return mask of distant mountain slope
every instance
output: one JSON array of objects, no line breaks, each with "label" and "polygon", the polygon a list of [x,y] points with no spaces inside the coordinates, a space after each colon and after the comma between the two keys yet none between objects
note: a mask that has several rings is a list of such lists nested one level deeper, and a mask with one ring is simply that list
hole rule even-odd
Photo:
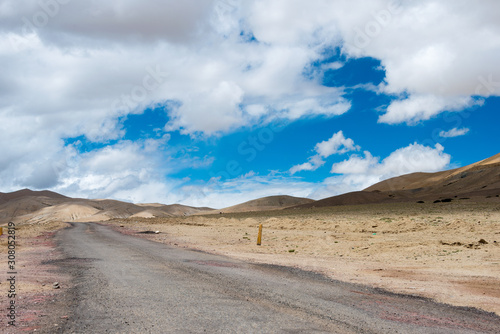
[{"label": "distant mountain slope", "polygon": [[203,207],[192,207],[178,204],[166,205],[160,205],[154,204],[150,205],[144,204],[139,205],[144,208],[144,210],[131,216],[130,218],[147,218],[158,217],[181,216],[187,216],[199,213],[203,213],[212,211],[215,209]]},{"label": "distant mountain slope", "polygon": [[307,198],[303,198],[284,195],[273,196],[265,197],[249,201],[236,205],[224,208],[219,210],[215,210],[209,213],[217,214],[221,212],[226,213],[246,212],[259,211],[264,211],[277,210],[293,206],[314,202],[315,201]]},{"label": "distant mountain slope", "polygon": [[69,199],[69,198],[63,195],[54,192],[48,191],[33,191],[29,189],[23,189],[21,190],[9,193],[1,193],[0,191],[0,201],[4,203],[13,200],[20,198],[27,197],[41,196],[50,198],[61,199]]},{"label": "distant mountain slope", "polygon": [[[73,201],[73,199],[51,192],[38,192],[24,191],[18,192],[2,194],[5,200],[0,204],[0,224],[3,219],[8,219],[14,217],[21,216],[33,213],[44,208],[49,207],[71,201]],[[44,195],[37,195],[42,194]]]},{"label": "distant mountain slope", "polygon": [[213,208],[201,207],[195,207],[187,206],[179,204],[172,204],[170,205],[166,205],[161,208],[162,211],[174,216],[183,216],[190,215],[201,212],[210,211],[214,210]]},{"label": "distant mountain slope", "polygon": [[378,183],[365,189],[365,191],[386,191],[419,190],[420,194],[460,194],[465,195],[467,194],[500,188],[500,153],[495,156],[467,166],[451,170],[434,173],[415,173],[389,179]]},{"label": "distant mountain slope", "polygon": [[497,198],[500,194],[500,153],[492,157],[467,166],[451,170],[433,173],[413,173],[393,178],[380,182],[361,191],[348,193],[327,198],[314,202],[291,207],[291,209],[333,206],[398,202],[435,201],[445,199],[475,198],[477,200],[482,200],[486,198]]},{"label": "distant mountain slope", "polygon": [[357,192],[352,192],[348,193],[327,198],[320,200],[291,207],[288,209],[303,208],[301,209],[316,207],[325,207],[332,206],[351,205],[366,204],[379,203],[383,202],[388,199],[388,195],[382,193],[376,192],[371,192],[359,191]]},{"label": "distant mountain slope", "polygon": [[457,200],[464,198],[484,199],[500,201],[500,153],[492,157],[464,167],[435,173],[414,173],[393,178],[380,182],[361,191],[334,196],[317,201],[283,195],[260,198],[219,210],[186,206],[178,204],[169,205],[157,204],[136,204],[107,199],[101,200],[73,199],[50,191],[33,191],[25,189],[10,193],[0,193],[0,224],[4,224],[11,220],[29,221],[31,222],[55,220],[60,221],[101,221],[117,218],[186,216],[184,215],[230,213],[333,206],[398,202],[435,201],[444,199]]},{"label": "distant mountain slope", "polygon": [[25,221],[32,222],[55,221],[103,221],[116,218],[143,217],[156,217],[183,216],[205,211],[210,211],[214,209],[210,208],[199,208],[175,204],[171,205],[155,204],[136,204],[114,200],[94,200],[70,198],[50,191],[32,191],[28,189],[25,189],[10,193],[0,193],[0,224],[4,224],[10,221]]}]

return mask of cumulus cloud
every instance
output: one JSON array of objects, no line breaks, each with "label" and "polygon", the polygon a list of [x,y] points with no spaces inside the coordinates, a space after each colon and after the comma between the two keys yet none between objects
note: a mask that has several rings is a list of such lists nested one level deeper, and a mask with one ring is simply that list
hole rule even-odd
[{"label": "cumulus cloud", "polygon": [[[410,95],[408,100],[394,101],[379,121],[393,124],[405,122],[412,124],[451,109],[460,110],[474,104],[470,97],[475,96],[487,97],[500,95],[500,59],[498,55],[500,51],[500,24],[493,13],[500,11],[500,2],[485,1],[472,6],[466,1],[443,1],[427,0],[418,2],[404,1],[372,1],[368,4],[364,3],[364,10],[347,12],[342,10],[338,11],[337,23],[343,35],[345,52],[355,57],[367,56],[380,59],[386,73],[385,83],[380,87],[384,92],[398,96],[403,93]],[[424,106],[420,107],[415,106],[415,102],[423,100]]]},{"label": "cumulus cloud", "polygon": [[337,44],[341,37],[335,21],[336,19],[335,15],[332,11],[336,7],[329,1],[322,0],[305,3],[299,0],[277,0],[273,1],[260,0],[244,3],[242,12],[249,27],[257,39],[269,44],[300,45],[309,44],[314,47],[320,47],[325,44],[328,45]]},{"label": "cumulus cloud", "polygon": [[201,92],[183,101],[182,105],[171,112],[172,119],[165,129],[172,130],[178,128],[182,129],[182,133],[204,132],[209,135],[222,131],[226,131],[236,126],[241,126],[243,122],[242,112],[239,107],[242,101],[244,93],[242,89],[236,84],[232,82],[221,82],[218,86],[208,91]]},{"label": "cumulus cloud", "polygon": [[[93,198],[100,198],[117,197],[121,193],[120,199],[127,200],[133,200],[130,196],[122,197],[125,192],[132,194],[138,188],[145,184],[161,181],[164,170],[162,166],[162,157],[157,155],[158,147],[167,144],[168,137],[135,142],[127,141],[121,141],[113,145],[108,146],[82,154],[78,154],[78,142],[72,144],[73,150],[71,155],[67,156],[66,165],[60,176],[59,183],[52,188],[66,194],[76,195],[83,193]],[[153,145],[156,149],[152,150]]]},{"label": "cumulus cloud", "polygon": [[434,148],[415,143],[393,152],[387,157],[381,161],[377,158],[372,156],[370,152],[364,151],[364,157],[353,155],[347,160],[332,165],[331,173],[358,175],[376,175],[381,180],[400,175],[416,172],[434,172],[442,170],[450,164],[451,155],[444,153],[444,147],[437,143]]},{"label": "cumulus cloud", "polygon": [[353,140],[349,138],[345,138],[343,132],[339,131],[332,136],[329,140],[318,143],[315,147],[316,152],[322,157],[326,158],[334,154],[343,154],[350,151],[355,151],[360,149],[359,145],[355,145]]},{"label": "cumulus cloud", "polygon": [[314,155],[308,159],[309,161],[302,164],[296,165],[292,167],[289,171],[292,175],[298,172],[303,171],[314,171],[316,170],[323,165],[324,165],[325,161],[322,159],[320,155]]},{"label": "cumulus cloud", "polygon": [[457,129],[459,128],[454,128],[448,131],[441,131],[439,134],[440,137],[447,138],[451,138],[465,135],[466,134],[471,130],[467,128],[463,128]]},{"label": "cumulus cloud", "polygon": [[365,174],[369,171],[374,169],[372,168],[377,165],[379,161],[379,159],[372,156],[370,152],[364,150],[364,157],[357,155],[351,155],[348,160],[344,160],[343,162],[337,163],[334,164],[331,169],[331,173],[342,174]]},{"label": "cumulus cloud", "polygon": [[[341,89],[321,86],[319,78],[308,78],[303,75],[304,67],[321,57],[321,37],[314,37],[316,47],[308,47],[310,40],[304,37],[288,43],[260,43],[246,41],[240,32],[245,29],[250,34],[257,28],[241,16],[262,14],[252,5],[248,8],[241,8],[237,1],[227,1],[224,8],[219,1],[154,1],[146,3],[135,1],[111,1],[104,3],[72,1],[39,2],[34,0],[21,3],[7,0],[1,3],[0,36],[0,55],[3,66],[0,82],[0,139],[1,146],[0,167],[3,189],[13,189],[21,185],[37,188],[54,186],[64,181],[62,173],[77,173],[79,169],[69,168],[66,162],[75,156],[83,162],[92,158],[66,145],[65,139],[83,136],[89,141],[105,143],[122,139],[125,133],[119,120],[128,114],[140,113],[152,105],[166,105],[170,120],[164,131],[180,131],[185,134],[201,133],[211,135],[230,132],[242,126],[268,122],[277,118],[294,119],[314,115],[334,116],[347,112],[351,103],[343,98]],[[54,161],[60,161],[57,168],[52,167]],[[35,170],[34,165],[49,166]]]},{"label": "cumulus cloud", "polygon": [[316,187],[312,189],[309,197],[313,199],[321,199],[338,195],[354,191],[358,191],[366,188],[378,182],[379,178],[375,175],[363,174],[348,174],[344,175],[338,175],[327,178]]},{"label": "cumulus cloud", "polygon": [[182,202],[197,206],[210,206],[218,208],[222,208],[258,198],[274,195],[287,195],[299,197],[307,197],[317,185],[287,176],[270,174],[268,175],[260,175],[253,173],[249,173],[238,177],[221,181],[214,179],[211,182],[202,184],[193,184],[178,188],[179,197],[183,197]]},{"label": "cumulus cloud", "polygon": [[266,196],[282,194],[315,199],[320,199],[348,192],[362,190],[376,183],[389,178],[414,172],[434,172],[443,170],[449,167],[451,156],[444,152],[444,147],[438,143],[433,148],[415,143],[396,150],[383,159],[373,156],[369,151],[364,151],[363,155],[353,154],[346,160],[333,164],[331,172],[336,175],[329,177],[318,183],[308,182],[298,178],[278,174],[260,175],[252,173],[235,178],[222,181],[215,179],[207,184],[185,186],[178,189],[184,192],[183,202],[202,206],[211,203],[222,203],[219,207],[223,207],[238,204],[244,201]]},{"label": "cumulus cloud", "polygon": [[172,42],[183,42],[194,38],[204,29],[211,28],[208,24],[210,11],[215,1],[209,0],[188,0],[180,2],[173,0],[162,1],[154,0],[147,3],[136,1],[119,1],[115,0],[103,2],[83,1],[42,1],[28,0],[21,3],[10,0],[4,0],[1,5],[5,14],[0,25],[0,29],[12,30],[16,33],[31,33],[35,31],[47,43],[63,46],[79,46],[83,44],[90,47],[107,43],[140,43],[158,40],[164,40]]},{"label": "cumulus cloud", "polygon": [[[321,57],[322,47],[309,47],[310,39],[302,39],[287,43],[247,43],[240,34],[242,29],[259,30],[238,15],[263,15],[256,9],[258,3],[244,11],[238,9],[238,2],[232,1],[226,3],[236,9],[221,18],[226,21],[236,17],[240,25],[231,27],[230,33],[221,35],[213,24],[223,24],[220,20],[214,20],[221,3],[207,0],[198,2],[158,1],[140,3],[136,1],[99,3],[87,2],[70,2],[48,9],[34,1],[27,1],[20,5],[11,1],[3,2],[4,13],[0,25],[0,39],[5,63],[10,65],[3,75],[10,81],[9,99],[3,103],[26,113],[34,109],[40,117],[46,111],[62,114],[82,110],[99,114],[101,123],[78,129],[79,134],[88,135],[95,139],[101,139],[89,133],[105,122],[110,128],[120,115],[140,111],[152,104],[176,101],[181,106],[172,110],[168,130],[181,130],[185,133],[201,132],[208,134],[233,130],[244,124],[259,122],[263,119],[245,111],[245,105],[259,105],[282,118],[296,119],[310,115],[325,115],[330,117],[344,113],[350,108],[350,103],[342,98],[342,90],[321,85],[318,78],[306,78],[303,74],[304,68]],[[23,95],[33,96],[27,103],[19,104]],[[316,44],[326,45],[320,36],[314,38]],[[151,68],[159,69],[160,75],[151,75]],[[29,61],[36,52],[38,62]],[[37,22],[46,16],[46,22]],[[310,23],[315,27],[319,27],[319,23]],[[214,118],[207,115],[217,113]]]},{"label": "cumulus cloud", "polygon": [[445,98],[433,95],[428,95],[422,96],[416,95],[412,95],[408,98],[403,100],[397,100],[391,103],[388,107],[386,113],[379,117],[379,122],[381,123],[396,124],[405,122],[408,124],[414,124],[420,121],[427,120],[436,115],[444,111],[458,111],[466,109],[476,105],[482,105],[483,100],[476,100],[471,97],[449,98]]},{"label": "cumulus cloud", "polygon": [[310,157],[308,162],[294,166],[289,170],[292,175],[300,171],[313,171],[319,168],[325,163],[324,159],[334,154],[343,154],[350,151],[355,151],[360,150],[360,146],[354,144],[353,140],[349,138],[345,138],[343,132],[339,131],[333,135],[330,139],[316,144],[315,147],[315,151],[317,154]]},{"label": "cumulus cloud", "polygon": [[[115,182],[97,191],[89,184],[103,182],[106,160],[98,155],[116,154],[112,149],[85,154],[68,144],[65,139],[83,136],[88,141],[105,144],[122,141],[125,132],[119,120],[129,114],[142,113],[147,107],[165,106],[170,118],[163,131],[179,131],[184,134],[225,135],[243,126],[261,125],[277,119],[297,120],[307,117],[333,117],[346,113],[352,107],[342,87],[327,87],[322,84],[322,71],[341,68],[341,63],[321,65],[321,70],[305,75],[309,66],[325,59],[325,50],[340,48],[346,57],[372,57],[380,60],[386,74],[385,81],[378,89],[380,93],[396,97],[380,117],[379,122],[393,124],[415,124],[447,111],[459,111],[483,103],[478,97],[498,96],[500,92],[500,24],[497,17],[500,2],[486,1],[473,5],[464,0],[404,2],[373,1],[283,0],[241,2],[236,0],[136,1],[28,1],[3,0],[0,5],[0,58],[3,64],[0,84],[0,185],[7,191],[22,185],[38,188],[76,189],[90,196],[119,194],[126,197],[126,187],[162,192],[172,188],[159,176],[154,181],[165,186],[155,186],[152,179],[141,178],[137,170],[119,171],[108,170]],[[318,155],[293,170],[316,170],[329,153],[352,149],[354,144],[346,142],[339,146],[333,141],[324,144]],[[145,148],[123,148],[124,160],[132,157],[152,162],[144,168],[152,172],[157,166],[153,157],[162,153],[163,147],[148,155]],[[90,175],[87,186],[74,181],[85,171]]]},{"label": "cumulus cloud", "polygon": [[446,169],[450,164],[451,156],[444,152],[444,147],[438,143],[433,147],[426,146],[414,143],[402,148],[398,149],[385,158],[375,157],[368,151],[364,151],[363,155],[353,154],[346,160],[332,165],[331,172],[336,175],[327,178],[322,182],[320,186],[316,187],[309,197],[318,199],[332,196],[354,191],[359,191],[383,180],[398,176],[415,172],[436,172]]},{"label": "cumulus cloud", "polygon": [[180,186],[174,190],[183,198],[182,202],[198,206],[204,206],[213,203],[220,203],[219,208],[266,196],[282,194],[315,199],[320,199],[348,192],[361,190],[385,179],[414,172],[434,172],[443,170],[449,167],[451,156],[444,152],[444,147],[437,143],[435,148],[414,143],[396,150],[383,159],[373,156],[369,151],[364,151],[363,155],[353,154],[346,160],[339,163],[333,164],[331,172],[338,175],[331,176],[318,183],[304,181],[300,178],[292,177],[282,174],[259,175],[252,173],[235,178],[222,181],[215,179],[206,184]]}]

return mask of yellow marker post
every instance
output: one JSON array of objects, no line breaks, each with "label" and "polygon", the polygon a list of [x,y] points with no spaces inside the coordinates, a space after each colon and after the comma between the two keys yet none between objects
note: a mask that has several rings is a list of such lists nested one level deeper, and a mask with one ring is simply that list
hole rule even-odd
[{"label": "yellow marker post", "polygon": [[0,236],[3,235],[3,229],[4,228],[0,227]]},{"label": "yellow marker post", "polygon": [[260,224],[259,227],[257,242],[257,245],[261,245],[262,233],[262,224]]}]

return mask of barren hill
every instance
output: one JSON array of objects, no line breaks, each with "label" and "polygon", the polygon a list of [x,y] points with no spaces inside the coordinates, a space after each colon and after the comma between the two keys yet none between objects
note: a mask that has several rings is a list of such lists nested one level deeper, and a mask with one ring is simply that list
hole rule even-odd
[{"label": "barren hill", "polygon": [[28,189],[24,189],[22,190],[10,193],[0,193],[0,223],[5,223],[3,222],[17,217],[31,214],[45,208],[61,204],[69,201],[73,201],[73,199],[67,197],[51,191],[32,191]]},{"label": "barren hill", "polygon": [[320,207],[337,206],[348,205],[369,204],[380,203],[385,201],[389,197],[386,194],[377,192],[357,191],[359,192],[352,192],[336,196],[331,197],[316,201],[291,207],[290,209],[302,208],[303,209],[307,208]]},{"label": "barren hill", "polygon": [[32,191],[28,189],[22,190],[10,193],[0,193],[0,224],[4,224],[10,221],[40,222],[49,221],[103,221],[115,218],[144,217],[156,217],[179,216],[189,215],[194,213],[212,210],[211,208],[200,208],[185,206],[178,204],[169,205],[157,204],[145,204],[141,205],[113,200],[95,200],[70,198],[51,191]]},{"label": "barren hill", "polygon": [[33,191],[29,189],[23,189],[21,190],[9,193],[4,193],[0,192],[0,204],[21,198],[26,197],[37,197],[41,196],[56,199],[69,199],[69,198],[63,195],[54,192],[48,191]]},{"label": "barren hill", "polygon": [[315,202],[312,200],[307,198],[303,198],[284,195],[279,195],[277,196],[273,196],[265,197],[249,201],[236,205],[228,207],[219,210],[215,210],[207,213],[215,214],[219,214],[220,212],[227,213],[245,212],[260,211],[266,211],[277,210],[298,205]]},{"label": "barren hill", "polygon": [[309,199],[282,195],[261,198],[218,210],[186,206],[178,204],[167,205],[159,204],[136,204],[106,199],[100,200],[74,199],[49,191],[34,191],[25,189],[10,193],[0,193],[0,225],[12,220],[31,221],[101,221],[117,218],[139,217],[144,218],[179,216],[198,214],[211,214],[278,210],[282,209],[382,203],[394,202],[447,201],[466,199],[500,201],[500,153],[492,157],[464,167],[435,173],[414,173],[393,178],[380,182],[362,191],[348,193],[315,201]]},{"label": "barren hill", "polygon": [[195,207],[187,206],[179,204],[166,205],[150,204],[137,204],[146,209],[129,217],[132,218],[138,217],[143,218],[164,217],[175,216],[187,216],[199,213],[203,213],[213,211],[213,208],[199,207]]},{"label": "barren hill", "polygon": [[[495,189],[500,188],[500,154],[470,165],[463,167],[446,171],[434,173],[413,173],[389,179],[378,183],[364,190],[366,191],[392,191],[429,188],[434,188],[432,192],[471,192],[480,191],[484,189]],[[449,187],[445,189],[441,187]]]},{"label": "barren hill", "polygon": [[303,208],[348,205],[400,202],[414,202],[421,201],[425,202],[462,200],[469,199],[481,201],[487,199],[491,201],[497,200],[500,195],[500,153],[492,157],[464,167],[435,173],[413,173],[393,178],[380,182],[361,191],[344,194],[327,198],[311,203],[296,206],[292,208]]}]

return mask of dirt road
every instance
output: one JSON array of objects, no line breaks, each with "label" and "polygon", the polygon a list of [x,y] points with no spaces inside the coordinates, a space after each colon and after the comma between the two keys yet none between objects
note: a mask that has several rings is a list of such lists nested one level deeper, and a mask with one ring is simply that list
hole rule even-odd
[{"label": "dirt road", "polygon": [[337,282],[316,274],[285,267],[251,264],[202,252],[178,248],[119,233],[106,226],[90,223],[73,223],[71,227],[60,232],[57,237],[60,246],[67,257],[65,267],[75,275],[75,286],[72,290],[74,304],[69,321],[57,331],[67,333],[360,333],[497,333],[500,326],[500,318],[496,315],[471,309],[453,307],[418,298],[392,294],[363,286]]}]

